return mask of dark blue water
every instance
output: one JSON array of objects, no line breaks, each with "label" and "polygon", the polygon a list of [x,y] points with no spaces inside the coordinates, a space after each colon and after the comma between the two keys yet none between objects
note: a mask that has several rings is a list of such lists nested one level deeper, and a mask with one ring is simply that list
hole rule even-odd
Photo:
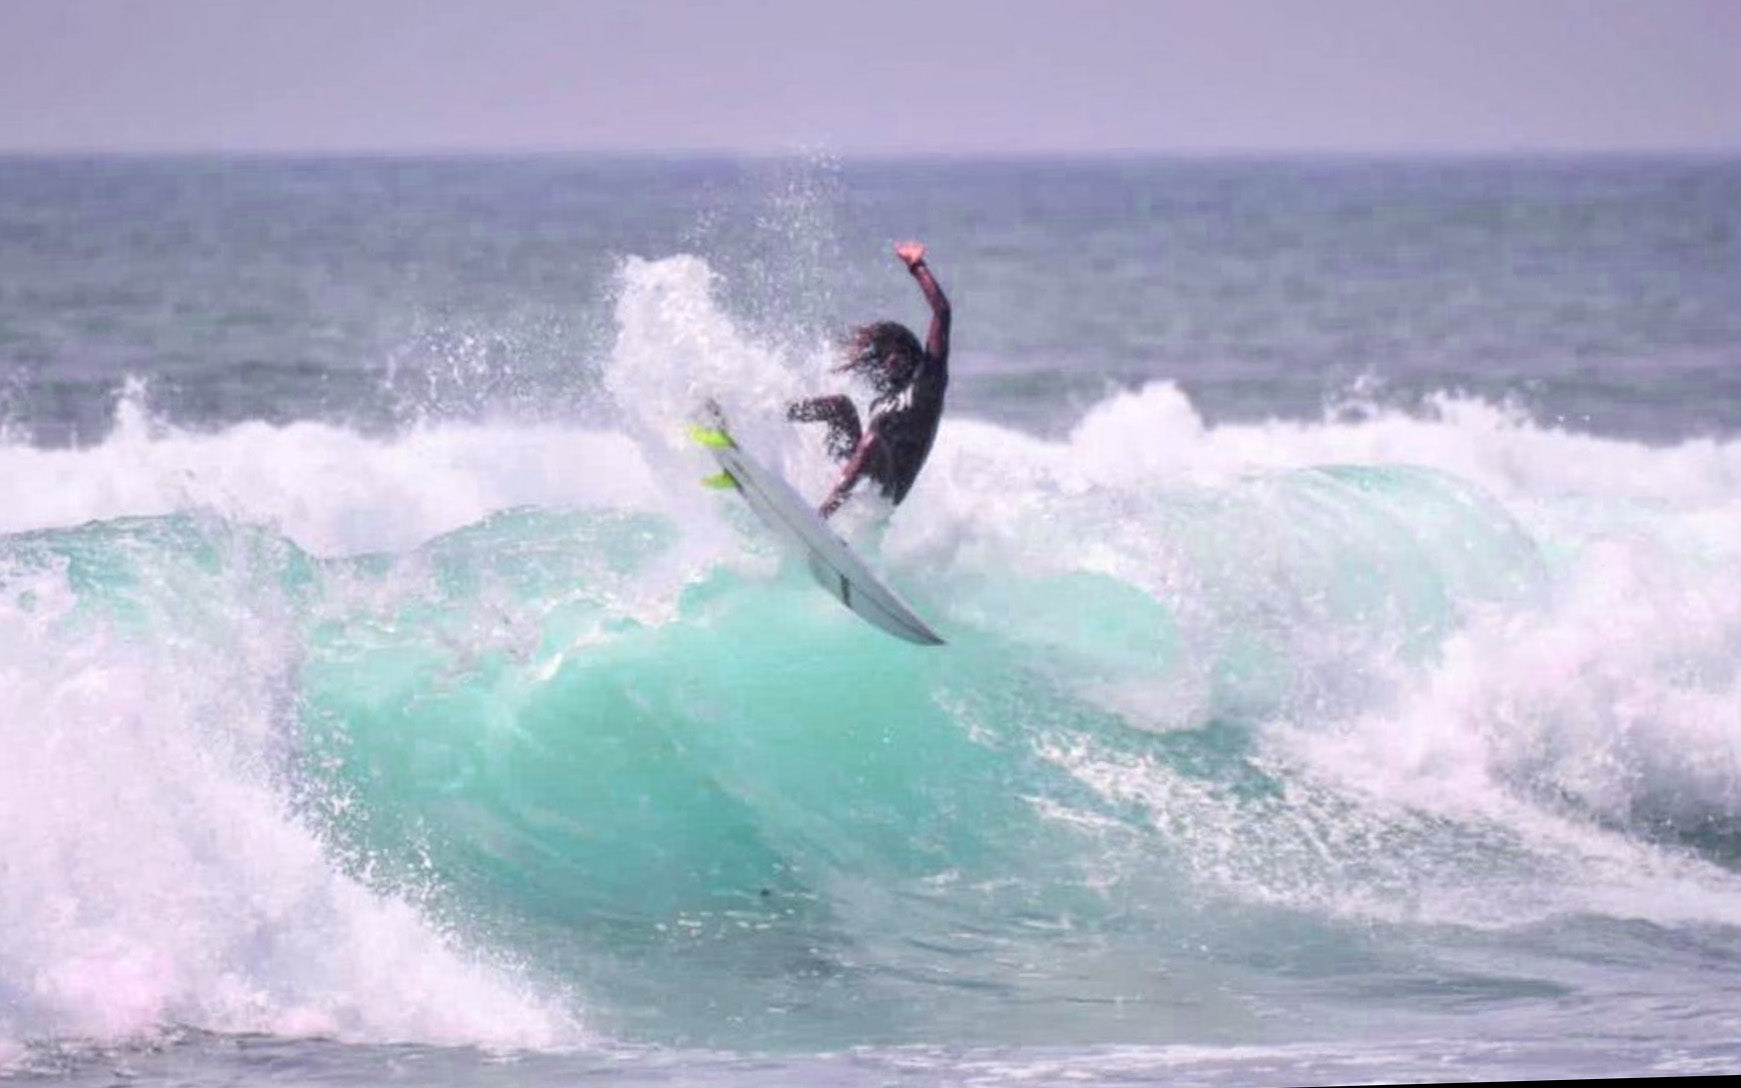
[{"label": "dark blue water", "polygon": [[[0,159],[0,1030],[0,1076],[73,1082],[502,1083],[1351,1083],[1735,1072],[1741,911],[1741,162],[1712,159],[1062,161],[306,160]],[[706,397],[723,402],[748,445],[814,496],[832,480],[819,435],[782,422],[786,399],[833,387],[831,338],[849,322],[926,317],[891,245],[918,236],[957,310],[951,407],[927,472],[893,516],[858,501],[841,523],[870,561],[949,641],[929,651],[887,639],[824,596],[730,496],[706,490],[682,424]]]},{"label": "dark blue water", "polygon": [[887,263],[890,240],[923,236],[965,307],[956,391],[962,408],[1065,427],[1109,387],[1176,380],[1211,419],[1316,414],[1358,382],[1376,383],[1400,403],[1458,389],[1601,432],[1658,439],[1733,430],[1741,168],[1724,160],[872,163],[597,160],[9,160],[4,163],[3,337],[14,421],[40,443],[101,438],[124,376],[150,377],[165,414],[194,426],[325,418],[379,427],[418,413],[579,401],[613,341],[612,277],[623,257],[692,253],[707,259],[732,314],[768,338],[797,336],[886,312],[918,321],[908,287]]}]

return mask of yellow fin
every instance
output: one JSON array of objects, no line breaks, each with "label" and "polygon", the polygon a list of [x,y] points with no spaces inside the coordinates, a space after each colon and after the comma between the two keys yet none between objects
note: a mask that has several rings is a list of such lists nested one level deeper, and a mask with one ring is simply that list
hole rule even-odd
[{"label": "yellow fin", "polygon": [[719,489],[731,489],[737,487],[737,481],[728,473],[723,471],[716,474],[702,478],[702,484],[708,488]]},{"label": "yellow fin", "polygon": [[721,428],[707,426],[699,424],[692,424],[687,428],[690,438],[702,446],[710,448],[732,448],[735,444],[728,434]]}]

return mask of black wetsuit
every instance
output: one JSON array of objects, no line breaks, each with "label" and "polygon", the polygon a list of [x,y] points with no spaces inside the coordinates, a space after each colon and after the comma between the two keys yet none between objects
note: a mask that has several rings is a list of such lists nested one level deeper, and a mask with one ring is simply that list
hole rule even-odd
[{"label": "black wetsuit", "polygon": [[858,411],[845,395],[825,396],[795,403],[787,411],[791,420],[827,422],[829,429],[827,442],[831,454],[847,462],[841,478],[821,509],[824,516],[830,515],[846,498],[862,476],[877,481],[884,496],[897,505],[906,497],[930,453],[941,418],[948,381],[948,360],[951,317],[950,304],[922,259],[909,266],[932,308],[933,316],[922,358],[906,386],[873,402],[868,433],[861,433]]}]

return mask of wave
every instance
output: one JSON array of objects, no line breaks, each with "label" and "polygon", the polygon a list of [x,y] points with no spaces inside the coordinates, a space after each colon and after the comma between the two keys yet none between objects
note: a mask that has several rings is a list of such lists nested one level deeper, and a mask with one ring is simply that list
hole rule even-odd
[{"label": "wave", "polygon": [[1517,927],[1566,913],[1733,926],[1741,794],[1741,611],[1726,592],[1741,561],[1741,443],[1654,447],[1549,428],[1501,406],[1444,396],[1428,410],[1210,426],[1170,383],[1108,397],[1057,442],[953,415],[913,496],[885,525],[848,525],[880,568],[951,643],[930,653],[882,637],[812,588],[738,506],[694,484],[707,466],[681,442],[681,419],[702,396],[719,397],[751,443],[814,494],[829,476],[816,436],[772,422],[781,399],[823,381],[823,347],[761,344],[714,306],[706,264],[682,258],[624,266],[615,349],[603,366],[613,425],[440,424],[375,438],[313,422],[191,433],[154,418],[142,387],[123,399],[112,434],[84,450],[0,446],[14,500],[0,510],[0,689],[14,712],[0,729],[0,1036],[118,1035],[169,1022],[205,1028],[549,1046],[611,1033],[744,1043],[730,1009],[787,1010],[751,1039],[980,1037],[989,1000],[1045,1009],[1046,1037],[1094,1038],[1115,999],[1164,1004],[1176,1035],[1239,1009],[1203,995],[1258,950],[1351,923]]}]

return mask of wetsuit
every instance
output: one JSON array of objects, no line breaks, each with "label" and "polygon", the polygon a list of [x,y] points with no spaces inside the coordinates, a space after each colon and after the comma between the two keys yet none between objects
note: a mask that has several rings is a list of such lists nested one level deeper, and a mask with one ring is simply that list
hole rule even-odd
[{"label": "wetsuit", "polygon": [[827,442],[830,454],[846,462],[839,480],[819,511],[827,518],[845,501],[861,478],[870,477],[892,503],[898,504],[906,497],[932,448],[941,417],[948,380],[948,359],[951,316],[950,304],[922,257],[908,266],[931,307],[933,316],[921,359],[907,384],[873,401],[869,426],[861,433],[858,413],[848,396],[834,395],[797,402],[787,412],[792,420],[826,422],[829,427]]}]

